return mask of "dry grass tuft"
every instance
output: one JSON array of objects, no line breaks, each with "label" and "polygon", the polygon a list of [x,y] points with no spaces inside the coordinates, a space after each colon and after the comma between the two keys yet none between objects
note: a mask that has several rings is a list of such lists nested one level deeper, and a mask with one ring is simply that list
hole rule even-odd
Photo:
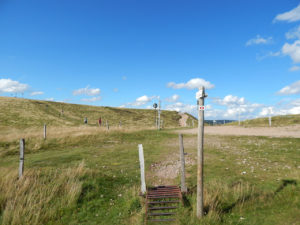
[{"label": "dry grass tuft", "polygon": [[57,170],[27,169],[23,176],[19,181],[16,171],[11,171],[8,169],[2,169],[0,173],[0,209],[3,213],[2,224],[4,225],[9,224],[14,225],[29,224],[33,225],[38,224],[46,224],[49,220],[54,221],[59,220],[62,211],[75,205],[77,199],[81,192],[82,184],[79,179],[87,172],[82,161],[76,168],[72,168]]}]

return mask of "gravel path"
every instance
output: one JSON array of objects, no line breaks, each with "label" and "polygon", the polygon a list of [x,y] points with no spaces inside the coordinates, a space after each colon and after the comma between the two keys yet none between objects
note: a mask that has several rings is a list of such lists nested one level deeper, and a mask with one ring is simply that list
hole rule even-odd
[{"label": "gravel path", "polygon": [[[206,126],[205,129],[205,134],[218,135],[233,135],[240,136],[238,135],[247,136],[258,136],[279,137],[287,137],[300,138],[300,125],[293,125],[295,126],[277,127],[255,127],[247,128],[235,126]],[[197,134],[197,128],[193,129],[190,129],[177,131],[178,133],[189,134]]]}]

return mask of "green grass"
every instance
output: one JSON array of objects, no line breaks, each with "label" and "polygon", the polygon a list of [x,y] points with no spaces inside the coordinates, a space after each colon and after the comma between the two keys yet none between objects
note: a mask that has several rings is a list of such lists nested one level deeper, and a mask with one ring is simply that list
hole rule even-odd
[{"label": "green grass", "polygon": [[[4,129],[7,128],[17,128],[22,129],[32,127],[41,127],[45,123],[50,126],[75,126],[82,125],[86,116],[90,126],[97,126],[98,119],[101,118],[104,125],[107,120],[111,127],[115,126],[119,126],[119,122],[121,121],[123,127],[154,127],[155,123],[155,110],[139,109],[131,109],[111,107],[100,107],[84,105],[62,103],[49,101],[42,101],[17,98],[0,97],[0,128]],[[162,111],[161,118],[164,122],[164,127],[179,127],[179,122],[180,117],[176,111]],[[63,108],[63,114],[61,113]]]},{"label": "green grass", "polygon": [[[37,221],[31,224],[143,224],[144,216],[144,203],[143,198],[139,197],[139,169],[137,145],[143,142],[145,154],[146,168],[148,185],[151,185],[150,170],[152,164],[168,158],[179,150],[177,144],[171,145],[166,143],[177,143],[177,135],[166,131],[161,132],[148,130],[135,132],[113,132],[102,135],[84,135],[79,137],[57,138],[44,141],[40,138],[29,139],[27,146],[28,150],[25,163],[25,177],[37,177],[37,182],[34,186],[38,191],[40,187],[46,187],[50,190],[57,186],[56,190],[49,202],[45,204],[50,211],[41,211],[39,217],[25,210],[21,210],[27,195],[15,199],[14,208],[18,208],[18,214],[25,217],[24,221]],[[300,194],[299,149],[294,146],[300,146],[300,139],[292,138],[240,137],[229,137],[207,136],[205,148],[205,207],[207,214],[201,222],[196,219],[195,214],[196,166],[188,166],[187,170],[189,175],[187,181],[190,192],[187,196],[187,204],[180,210],[175,224],[299,224],[300,218]],[[7,191],[1,183],[9,181],[3,179],[4,174],[0,172],[0,215],[3,224],[20,224],[13,222],[14,212],[9,209],[11,198],[4,197]],[[16,174],[18,166],[18,152],[14,151],[0,158],[0,171],[13,171],[13,179],[17,179]],[[84,160],[84,171],[69,179],[78,190],[68,202],[63,193],[72,193],[65,186],[64,179],[71,175],[65,171],[75,171]],[[196,137],[188,134],[185,138],[185,149],[192,158],[196,156],[195,143]],[[43,142],[43,147],[37,150],[30,150],[33,143]],[[36,190],[32,189],[26,189],[30,196],[37,196]],[[17,142],[9,143],[17,149]],[[179,184],[179,179],[175,179],[174,184]],[[47,196],[40,196],[41,200]],[[26,184],[20,183],[21,187]]]},{"label": "green grass", "polygon": [[[6,225],[11,224],[88,224],[144,224],[144,199],[139,196],[140,176],[137,144],[143,144],[145,157],[147,186],[152,186],[157,179],[151,165],[167,160],[176,161],[178,152],[178,134],[173,133],[174,129],[158,131],[154,130],[115,130],[107,131],[94,128],[87,130],[76,125],[81,123],[80,107],[89,111],[89,107],[68,104],[73,120],[55,118],[55,112],[46,118],[59,128],[58,120],[64,121],[60,126],[69,126],[62,132],[51,129],[47,140],[43,140],[39,127],[45,114],[40,111],[40,105],[33,109],[36,103],[22,99],[16,99],[13,106],[8,106],[16,115],[10,119],[10,115],[1,108],[0,110],[6,119],[6,129],[0,132],[0,224]],[[205,143],[204,192],[206,217],[200,221],[195,217],[196,197],[196,165],[187,165],[187,184],[189,192],[185,200],[185,206],[179,209],[175,224],[300,224],[300,163],[300,138],[279,138],[236,136],[205,136]],[[19,159],[19,146],[17,132],[27,133],[27,125],[39,133],[26,136],[25,173],[23,179],[18,180],[17,175]],[[196,135],[184,135],[185,150],[191,159],[196,159]],[[37,121],[27,118],[24,123],[20,122],[25,115],[16,112],[18,104],[29,111]],[[91,114],[100,112],[111,109],[99,107],[90,107]],[[59,103],[41,102],[41,104],[48,104],[54,109],[59,110]],[[145,112],[132,110],[133,115],[145,115],[154,111]],[[176,186],[180,184],[179,177],[172,181]],[[129,126],[136,125],[134,120]],[[119,119],[116,115],[115,122]]]},{"label": "green grass", "polygon": [[[277,127],[284,126],[288,126],[298,124],[300,124],[300,114],[296,115],[292,115],[274,116],[272,118],[272,126]],[[269,125],[269,118],[267,117],[262,117],[264,118],[260,118],[254,119],[241,121],[241,125],[247,127],[268,127]],[[226,125],[238,125],[238,122],[227,123]]]}]

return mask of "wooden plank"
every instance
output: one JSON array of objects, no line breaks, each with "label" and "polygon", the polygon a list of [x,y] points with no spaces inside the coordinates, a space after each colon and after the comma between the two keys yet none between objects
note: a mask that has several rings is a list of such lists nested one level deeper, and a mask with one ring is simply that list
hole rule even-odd
[{"label": "wooden plank", "polygon": [[149,213],[148,216],[166,216],[175,215],[175,213],[173,212],[169,212],[167,213]]},{"label": "wooden plank", "polygon": [[151,202],[147,202],[147,204],[154,204],[152,205],[157,204],[167,204],[180,203],[180,201],[153,201]]},{"label": "wooden plank", "polygon": [[175,206],[170,206],[168,207],[153,207],[148,209],[151,210],[158,210],[171,209],[175,209],[179,208]]},{"label": "wooden plank", "polygon": [[175,219],[173,218],[170,218],[166,219],[151,219],[148,221],[155,222],[164,222],[175,221]]}]

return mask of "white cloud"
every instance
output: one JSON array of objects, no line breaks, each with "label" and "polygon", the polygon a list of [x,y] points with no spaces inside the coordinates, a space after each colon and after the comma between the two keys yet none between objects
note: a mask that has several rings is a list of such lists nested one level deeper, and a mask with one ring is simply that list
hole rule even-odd
[{"label": "white cloud", "polygon": [[260,111],[259,116],[267,116],[274,115],[274,108],[272,107],[264,107],[263,109],[262,107],[261,113]]},{"label": "white cloud", "polygon": [[297,7],[287,12],[280,14],[279,14],[275,17],[274,22],[279,21],[283,21],[292,22],[299,21],[300,19],[300,5],[297,6]]},{"label": "white cloud", "polygon": [[100,94],[100,89],[98,88],[92,89],[94,88],[89,88],[89,86],[87,86],[87,87],[76,90],[73,91],[73,95],[82,95],[95,96]]},{"label": "white cloud", "polygon": [[101,97],[99,96],[90,98],[81,99],[81,101],[86,102],[94,102],[102,100],[101,99]]},{"label": "white cloud", "polygon": [[298,81],[297,81],[293,83],[290,85],[286,86],[279,91],[278,94],[283,95],[287,95],[300,94],[300,80]]},{"label": "white cloud", "polygon": [[197,89],[203,86],[207,89],[215,88],[214,87],[214,85],[210,83],[210,82],[200,78],[194,78],[185,83],[180,83],[176,84],[175,82],[169,82],[167,85],[167,87],[175,89],[180,89],[185,88],[190,90],[195,89]]},{"label": "white cloud", "polygon": [[54,101],[54,98],[50,97],[52,98],[47,98],[44,100],[49,101]]},{"label": "white cloud", "polygon": [[271,51],[266,54],[264,55],[257,55],[256,58],[258,60],[262,60],[266,58],[273,57],[275,57],[280,56],[281,52],[279,51],[275,52]]},{"label": "white cloud", "polygon": [[246,42],[246,46],[256,45],[261,44],[268,44],[272,43],[272,39],[273,41],[272,37],[264,38],[259,35],[255,36],[257,37],[251,39]]},{"label": "white cloud", "polygon": [[17,81],[16,81],[9,79],[0,79],[0,94],[1,92],[8,93],[22,93],[28,90],[29,88],[30,87],[26,84],[23,84]]},{"label": "white cloud", "polygon": [[197,107],[196,105],[186,104],[185,104],[181,102],[177,102],[173,104],[166,105],[165,109],[167,110],[180,112],[184,112],[189,113],[193,115],[196,115],[197,113]]},{"label": "white cloud", "polygon": [[134,106],[141,106],[146,104],[150,102],[154,99],[158,97],[156,96],[150,96],[152,97],[145,95],[143,96],[142,96],[138,98],[133,102],[132,103],[128,103],[127,105]]},{"label": "white cloud", "polygon": [[168,98],[166,98],[166,101],[169,102],[177,102],[179,100],[180,96],[176,94],[174,94],[174,95]]},{"label": "white cloud", "polygon": [[292,72],[300,70],[300,67],[298,66],[293,66],[288,70]]},{"label": "white cloud", "polygon": [[296,27],[293,29],[287,32],[285,35],[287,39],[300,39],[300,26]]},{"label": "white cloud", "polygon": [[214,102],[220,105],[228,106],[239,105],[245,104],[245,98],[243,97],[240,98],[236,96],[230,95],[225,96],[223,99],[215,99]]},{"label": "white cloud", "polygon": [[290,104],[294,106],[300,106],[300,99],[295,99],[297,100],[293,100]]},{"label": "white cloud", "polygon": [[38,92],[31,92],[30,95],[31,96],[43,95],[45,93],[41,91],[36,91]]},{"label": "white cloud", "polygon": [[300,40],[296,40],[293,44],[285,43],[282,48],[282,53],[285,55],[289,55],[294,62],[295,63],[300,63]]},{"label": "white cloud", "polygon": [[113,90],[114,92],[118,92],[120,90],[118,88],[114,88]]}]

